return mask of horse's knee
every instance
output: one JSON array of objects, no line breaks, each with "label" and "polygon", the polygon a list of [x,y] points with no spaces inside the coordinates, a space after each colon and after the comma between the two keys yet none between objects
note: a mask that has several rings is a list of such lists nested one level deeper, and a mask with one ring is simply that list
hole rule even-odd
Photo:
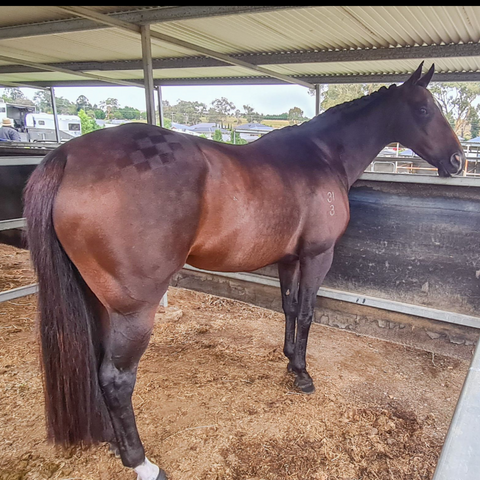
[{"label": "horse's knee", "polygon": [[297,317],[298,309],[298,303],[293,301],[287,301],[289,302],[284,302],[282,306],[284,313],[286,317],[294,319]]}]

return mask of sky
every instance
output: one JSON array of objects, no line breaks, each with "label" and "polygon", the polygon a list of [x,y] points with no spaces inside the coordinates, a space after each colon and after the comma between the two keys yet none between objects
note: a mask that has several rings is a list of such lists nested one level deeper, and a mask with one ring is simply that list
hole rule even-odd
[{"label": "sky", "polygon": [[[163,100],[167,100],[172,106],[180,100],[189,101],[197,101],[206,104],[208,108],[213,100],[225,97],[234,104],[236,108],[243,112],[243,105],[249,105],[257,112],[263,114],[280,114],[288,112],[292,107],[299,107],[307,118],[312,118],[315,114],[315,97],[309,94],[307,87],[293,85],[231,86],[168,86],[162,87]],[[92,104],[100,104],[101,101],[111,97],[118,99],[120,107],[130,106],[145,111],[145,95],[144,88],[117,86],[112,85],[99,87],[55,87],[55,93],[56,97],[63,97],[73,102],[81,95],[85,95]],[[28,88],[21,88],[28,98],[33,99],[36,91]]]}]

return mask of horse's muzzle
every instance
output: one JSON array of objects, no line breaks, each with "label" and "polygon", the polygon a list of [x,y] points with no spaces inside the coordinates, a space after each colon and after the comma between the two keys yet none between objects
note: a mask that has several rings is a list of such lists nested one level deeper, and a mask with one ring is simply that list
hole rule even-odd
[{"label": "horse's muzzle", "polygon": [[450,173],[454,174],[458,174],[463,170],[465,162],[465,158],[463,154],[462,154],[458,152],[453,154],[450,158],[450,163],[454,170]]}]

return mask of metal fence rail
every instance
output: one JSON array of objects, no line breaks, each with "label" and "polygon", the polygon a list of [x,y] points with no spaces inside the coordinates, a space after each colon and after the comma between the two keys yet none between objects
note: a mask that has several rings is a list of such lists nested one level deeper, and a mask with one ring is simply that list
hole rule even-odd
[{"label": "metal fence rail", "polygon": [[480,476],[480,461],[479,442],[480,420],[480,343],[477,343],[476,349],[459,398],[432,480],[478,480]]},{"label": "metal fence rail", "polygon": [[17,218],[19,219],[1,220],[0,223],[0,231],[8,230],[11,229],[23,228],[27,225],[26,224],[25,218]]}]

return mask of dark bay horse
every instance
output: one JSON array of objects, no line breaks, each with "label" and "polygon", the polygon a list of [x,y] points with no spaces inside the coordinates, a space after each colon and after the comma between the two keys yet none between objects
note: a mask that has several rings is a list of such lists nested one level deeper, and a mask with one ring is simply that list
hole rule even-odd
[{"label": "dark bay horse", "polygon": [[461,145],[427,88],[435,67],[422,76],[422,64],[407,81],[331,109],[300,126],[283,128],[245,146],[226,145],[144,124],[132,124],[95,132],[70,141],[47,155],[30,178],[25,193],[25,212],[28,228],[28,242],[39,283],[39,315],[48,433],[50,439],[62,445],[107,441],[117,446],[124,465],[135,469],[140,480],[166,479],[166,473],[147,459],[136,426],[131,400],[139,361],[149,342],[156,310],[173,274],[187,264],[212,271],[250,271],[277,262],[286,321],[284,351],[297,388],[306,393],[314,392],[313,382],[306,369],[306,348],[317,292],[331,266],[334,247],[349,223],[348,190],[385,145],[398,140],[436,167],[441,177],[460,173],[465,162]]}]

